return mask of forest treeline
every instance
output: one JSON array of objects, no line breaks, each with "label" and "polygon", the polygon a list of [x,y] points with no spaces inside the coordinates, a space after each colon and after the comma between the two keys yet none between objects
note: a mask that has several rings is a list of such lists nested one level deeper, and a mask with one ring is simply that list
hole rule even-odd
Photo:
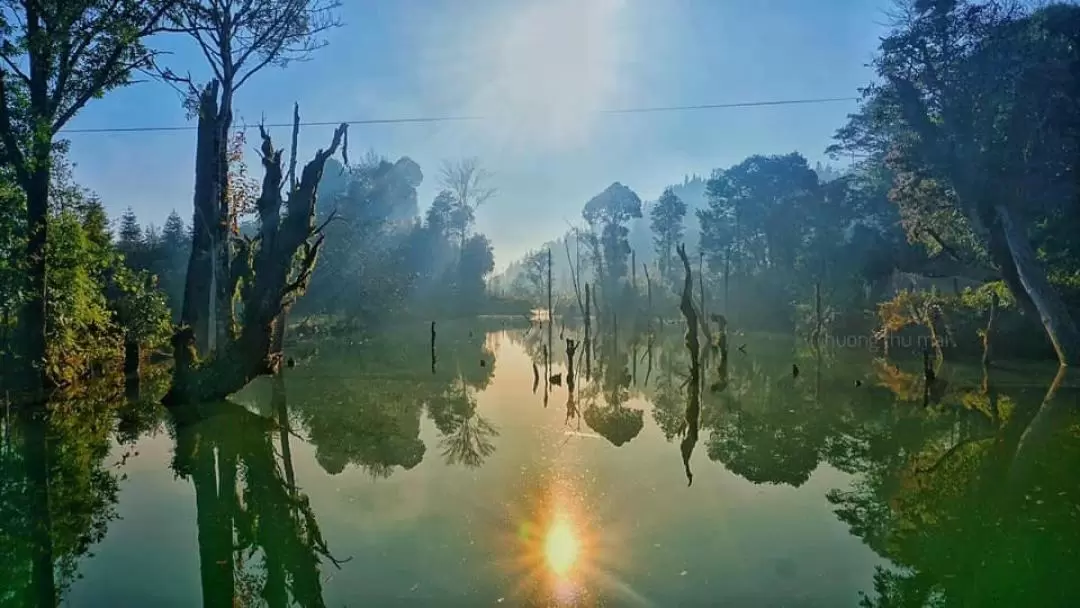
[{"label": "forest treeline", "polygon": [[696,277],[703,283],[699,305],[746,329],[793,331],[819,340],[853,335],[872,336],[886,348],[891,336],[913,327],[927,335],[938,353],[948,344],[966,347],[989,358],[990,335],[1008,343],[1013,356],[1052,357],[1073,365],[1080,356],[1080,339],[1075,320],[1080,307],[1080,261],[1076,227],[1080,225],[1080,130],[1080,7],[1056,3],[1029,11],[1013,3],[926,0],[904,4],[873,63],[878,81],[863,90],[861,106],[838,131],[828,151],[835,159],[853,161],[846,171],[810,165],[800,153],[754,155],[733,166],[714,170],[708,178],[686,178],[649,203],[618,182],[584,204],[581,224],[553,243],[528,254],[498,278],[499,290],[545,302],[547,251],[552,251],[557,299],[566,310],[580,309],[582,284],[592,283],[593,300],[623,311],[673,314],[683,273],[673,251],[679,242],[697,243]]},{"label": "forest treeline", "polygon": [[[485,281],[493,267],[490,241],[474,232],[475,213],[495,195],[490,176],[475,158],[448,162],[437,171],[443,189],[422,215],[415,194],[425,172],[408,157],[392,161],[372,154],[350,163],[347,124],[306,163],[296,157],[299,107],[290,144],[277,145],[264,130],[249,142],[233,125],[233,96],[258,72],[311,56],[337,22],[334,3],[320,0],[220,3],[193,0],[124,0],[104,6],[90,0],[56,0],[14,5],[4,15],[0,99],[0,244],[4,364],[30,393],[83,379],[118,361],[136,359],[155,348],[171,349],[176,364],[170,401],[218,399],[280,366],[285,328],[302,314],[313,328],[340,321],[362,330],[401,312],[471,314],[492,302]],[[822,177],[799,153],[753,156],[698,181],[685,180],[681,192],[699,191],[696,205],[671,188],[647,206],[629,187],[617,182],[584,204],[581,223],[550,257],[565,260],[573,287],[559,294],[562,308],[584,312],[583,286],[589,283],[595,312],[656,311],[674,302],[673,250],[696,219],[698,306],[748,328],[802,329],[810,323],[815,339],[853,327],[876,329],[883,339],[914,324],[930,332],[940,353],[942,342],[980,344],[980,337],[1005,332],[1024,337],[1032,354],[1051,353],[1070,365],[1080,357],[1077,311],[1077,247],[1080,8],[1060,3],[1027,9],[1014,3],[916,0],[905,4],[872,63],[879,78],[864,90],[860,109],[838,130],[831,154],[859,160],[843,175]],[[131,82],[136,73],[150,73],[176,87],[196,124],[193,212],[173,215],[159,231],[125,213],[113,235],[100,200],[72,181],[61,131],[89,102]],[[182,36],[201,50],[211,77],[196,83],[150,43],[160,36]],[[518,292],[540,302],[545,251],[526,258]],[[952,289],[896,291],[897,270],[921,277],[946,277]],[[654,250],[640,260],[629,241],[646,221]],[[247,144],[259,151],[260,171],[244,168],[239,151]]]}]

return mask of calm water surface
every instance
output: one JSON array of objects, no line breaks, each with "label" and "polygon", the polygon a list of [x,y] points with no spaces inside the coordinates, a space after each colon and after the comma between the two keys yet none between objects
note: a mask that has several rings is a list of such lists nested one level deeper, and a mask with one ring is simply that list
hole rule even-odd
[{"label": "calm water surface", "polygon": [[1077,385],[1051,368],[1011,366],[989,371],[946,364],[926,397],[918,364],[894,366],[843,352],[817,359],[786,340],[736,336],[725,378],[714,359],[700,360],[699,385],[691,377],[691,359],[678,328],[577,347],[571,393],[565,341],[554,331],[551,365],[545,363],[546,330],[503,329],[440,326],[433,367],[427,326],[365,340],[336,339],[298,345],[290,351],[299,361],[280,378],[260,380],[228,403],[172,414],[154,406],[153,382],[127,401],[105,388],[53,404],[51,417],[29,420],[9,412],[4,433],[0,593],[5,606],[33,605],[51,592],[70,606],[497,606],[501,605],[714,606],[1073,606],[1080,595],[1080,425]]}]

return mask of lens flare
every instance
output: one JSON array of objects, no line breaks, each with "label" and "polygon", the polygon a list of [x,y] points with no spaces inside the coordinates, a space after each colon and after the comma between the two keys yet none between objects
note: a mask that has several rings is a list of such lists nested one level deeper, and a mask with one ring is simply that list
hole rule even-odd
[{"label": "lens flare", "polygon": [[546,537],[544,550],[547,563],[552,572],[559,576],[563,576],[567,574],[577,560],[579,551],[579,544],[570,525],[565,519],[560,517],[556,519],[548,531]]}]

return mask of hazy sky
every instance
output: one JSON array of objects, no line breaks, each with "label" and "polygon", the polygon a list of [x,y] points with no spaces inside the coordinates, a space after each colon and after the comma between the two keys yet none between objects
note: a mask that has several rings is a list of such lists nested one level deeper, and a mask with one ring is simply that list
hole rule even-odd
[{"label": "hazy sky", "polygon": [[[426,172],[420,195],[422,210],[435,194],[440,160],[475,155],[494,173],[499,195],[478,212],[478,228],[493,240],[499,270],[526,250],[563,233],[567,221],[578,222],[584,202],[614,181],[624,182],[648,201],[685,175],[732,165],[750,154],[800,151],[813,161],[824,160],[822,151],[855,102],[623,115],[596,115],[595,110],[607,109],[852,96],[872,78],[867,64],[882,32],[882,2],[866,0],[345,0],[341,15],[344,26],[328,33],[328,45],[310,61],[261,71],[240,90],[235,111],[238,124],[289,122],[292,103],[298,100],[303,120],[326,121],[425,116],[482,115],[492,119],[481,122],[352,126],[349,134],[353,159],[370,149],[393,159],[410,155]],[[98,193],[114,216],[130,205],[143,221],[160,225],[174,208],[188,221],[192,208],[194,131],[70,134],[77,180]],[[150,81],[113,92],[89,105],[71,124],[71,129],[184,125],[186,118],[174,90]],[[175,52],[167,61],[177,71],[204,78],[208,72],[201,57],[182,37],[159,41]],[[310,127],[301,131],[302,157],[329,142],[331,127]],[[279,148],[287,145],[288,129],[273,130]],[[256,132],[249,132],[249,148],[257,142]],[[253,152],[248,161],[257,170]]]}]

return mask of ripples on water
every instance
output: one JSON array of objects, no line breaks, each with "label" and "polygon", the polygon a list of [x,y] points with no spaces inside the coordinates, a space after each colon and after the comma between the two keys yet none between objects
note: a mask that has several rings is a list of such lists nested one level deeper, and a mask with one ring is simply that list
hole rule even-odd
[{"label": "ripples on water", "polygon": [[1006,605],[1071,606],[1080,594],[1080,420],[1076,384],[1047,367],[1027,366],[984,371],[946,363],[927,407],[918,363],[896,366],[838,353],[818,359],[787,340],[748,336],[747,354],[734,351],[723,379],[715,356],[703,358],[699,391],[691,391],[690,358],[679,330],[579,343],[572,372],[566,364],[565,338],[581,338],[570,330],[552,330],[551,362],[543,356],[549,330],[504,329],[495,321],[495,332],[473,327],[440,327],[434,367],[425,327],[361,342],[344,339],[297,345],[289,352],[300,362],[283,377],[261,379],[229,402],[171,414],[153,404],[161,383],[147,378],[138,397],[105,383],[53,403],[48,417],[6,413],[0,464],[0,605],[35,605],[56,596],[76,606],[393,605],[774,605],[829,606]]}]

